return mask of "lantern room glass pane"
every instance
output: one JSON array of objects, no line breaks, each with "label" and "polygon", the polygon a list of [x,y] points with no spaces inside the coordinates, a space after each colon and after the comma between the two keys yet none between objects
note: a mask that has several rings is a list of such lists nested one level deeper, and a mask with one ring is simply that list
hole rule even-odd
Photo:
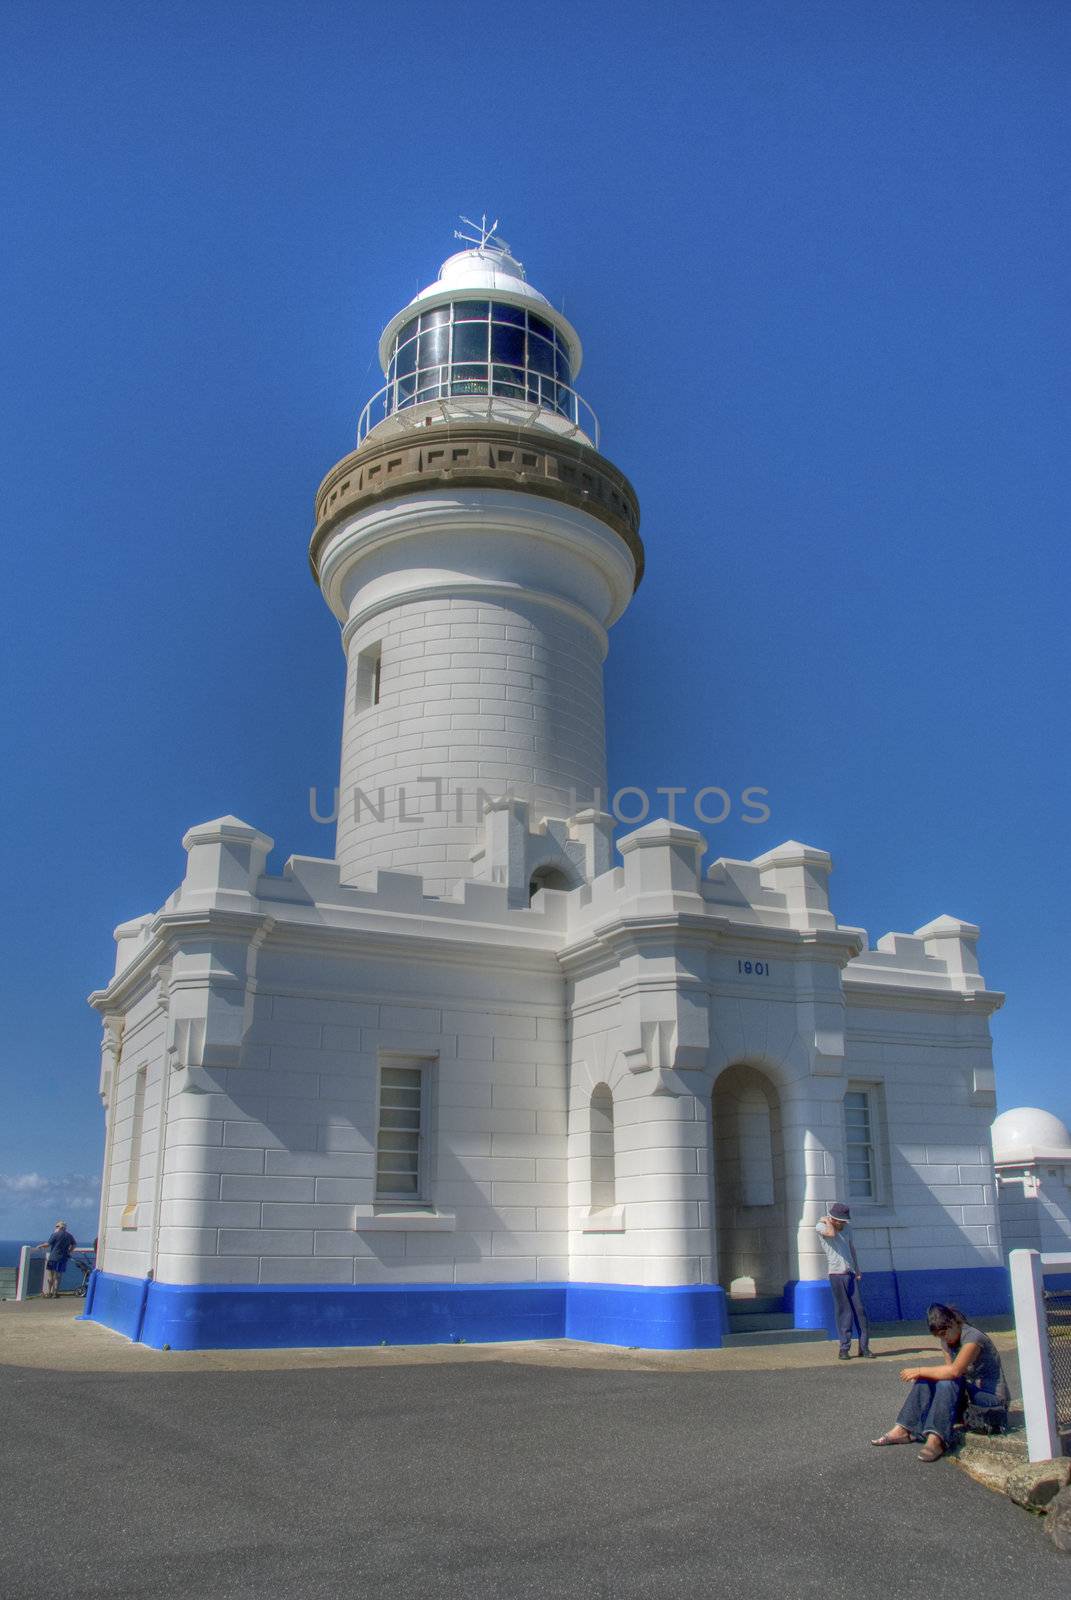
[{"label": "lantern room glass pane", "polygon": [[421,334],[419,340],[419,366],[423,368],[445,364],[449,359],[449,330],[443,326]]},{"label": "lantern room glass pane", "polygon": [[[390,354],[382,403],[383,415],[415,404],[433,402],[451,395],[498,395],[552,411],[575,423],[579,421],[579,406],[572,390],[573,376],[567,339],[547,318],[535,315],[525,307],[489,300],[462,300],[425,310],[402,325]],[[864,1122],[852,1139],[865,1143],[869,1131]]]},{"label": "lantern room glass pane", "polygon": [[528,340],[528,366],[530,370],[552,377],[554,373],[554,352],[552,344],[530,334]]},{"label": "lantern room glass pane", "polygon": [[462,362],[471,361],[487,362],[488,356],[488,344],[489,328],[487,324],[456,324],[453,331],[453,361],[455,365]]},{"label": "lantern room glass pane", "polygon": [[486,394],[488,387],[488,369],[486,365],[472,364],[470,365],[457,365],[452,369],[453,379],[450,390],[454,395],[477,394]]},{"label": "lantern room glass pane", "polygon": [[523,369],[506,366],[496,365],[493,369],[493,392],[513,398],[524,398],[525,375]]},{"label": "lantern room glass pane", "polygon": [[485,321],[489,318],[490,310],[490,301],[460,301],[454,302],[454,322],[477,320]]},{"label": "lantern room glass pane", "polygon": [[495,325],[492,330],[491,354],[493,360],[515,366],[523,366],[525,359],[525,337],[522,328],[499,325]]},{"label": "lantern room glass pane", "polygon": [[552,379],[541,376],[538,381],[540,404],[547,409],[558,410],[558,391],[557,386]]}]

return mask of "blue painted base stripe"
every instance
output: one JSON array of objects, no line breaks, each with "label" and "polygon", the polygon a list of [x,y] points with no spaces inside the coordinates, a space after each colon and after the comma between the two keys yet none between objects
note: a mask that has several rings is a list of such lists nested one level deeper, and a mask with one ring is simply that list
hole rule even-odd
[{"label": "blue painted base stripe", "polygon": [[[870,1321],[924,1321],[928,1306],[935,1301],[955,1306],[970,1318],[1011,1314],[1010,1278],[1005,1266],[888,1272],[864,1272],[861,1285],[863,1300]],[[785,1308],[792,1313],[796,1328],[826,1331],[832,1339],[837,1334],[829,1279],[792,1281],[785,1285]]]},{"label": "blue painted base stripe", "polygon": [[533,1340],[566,1338],[658,1349],[720,1347],[726,1320],[724,1291],[712,1286],[653,1288],[560,1283],[483,1285],[315,1286],[182,1286],[98,1273],[89,1319],[156,1348],[277,1348]]},{"label": "blue painted base stripe", "polygon": [[88,1300],[83,1314],[86,1319],[98,1322],[134,1340],[137,1334],[145,1280],[108,1273],[97,1269],[93,1275],[94,1285],[92,1303]]},{"label": "blue painted base stripe", "polygon": [[167,1343],[174,1349],[376,1345],[507,1341],[561,1337],[564,1324],[564,1285],[438,1286],[368,1286],[345,1288],[334,1286],[179,1286],[155,1283],[151,1287],[141,1341],[158,1348]]},{"label": "blue painted base stripe", "polygon": [[725,1292],[717,1286],[675,1287],[653,1287],[583,1284],[567,1285],[564,1336],[577,1340],[646,1348],[669,1349],[718,1348],[727,1327],[727,1306]]},{"label": "blue painted base stripe", "polygon": [[[345,1287],[321,1285],[173,1285],[97,1271],[84,1316],[156,1349],[280,1348],[532,1340],[561,1338],[653,1349],[718,1348],[728,1327],[728,1301],[718,1286],[658,1287],[572,1283],[477,1285],[396,1285]],[[872,1321],[921,1320],[934,1299],[957,1305],[969,1317],[1006,1315],[1010,1310],[1009,1279],[1004,1267],[869,1273],[863,1278],[864,1301]],[[783,1303],[797,1328],[836,1333],[828,1279],[788,1282]]]}]

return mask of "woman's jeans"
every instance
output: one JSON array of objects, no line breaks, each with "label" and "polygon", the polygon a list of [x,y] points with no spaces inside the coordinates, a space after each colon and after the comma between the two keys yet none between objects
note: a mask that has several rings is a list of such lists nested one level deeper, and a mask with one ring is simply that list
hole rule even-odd
[{"label": "woman's jeans", "polygon": [[[967,1392],[964,1379],[935,1380],[915,1379],[896,1421],[918,1440],[929,1434],[937,1434],[947,1447],[952,1443],[954,1425],[959,1419],[964,1408]],[[978,1391],[970,1397],[979,1403],[994,1405],[998,1403],[995,1396]]]}]

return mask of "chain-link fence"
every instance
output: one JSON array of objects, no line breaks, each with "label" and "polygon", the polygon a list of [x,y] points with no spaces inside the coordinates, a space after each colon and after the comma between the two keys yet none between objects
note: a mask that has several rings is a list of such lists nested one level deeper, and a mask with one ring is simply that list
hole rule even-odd
[{"label": "chain-link fence", "polygon": [[1044,1290],[1044,1301],[1046,1328],[1056,1424],[1060,1430],[1071,1430],[1071,1290]]}]

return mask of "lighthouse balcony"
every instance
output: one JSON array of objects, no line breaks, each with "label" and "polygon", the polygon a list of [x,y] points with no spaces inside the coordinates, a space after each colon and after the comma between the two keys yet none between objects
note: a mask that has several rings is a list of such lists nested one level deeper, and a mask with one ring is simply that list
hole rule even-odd
[{"label": "lighthouse balcony", "polygon": [[403,377],[394,377],[371,397],[359,415],[356,444],[360,445],[373,430],[407,433],[439,421],[502,421],[525,427],[539,427],[599,448],[600,428],[595,411],[574,388],[558,379],[533,369],[488,362],[469,362],[425,368]]}]

